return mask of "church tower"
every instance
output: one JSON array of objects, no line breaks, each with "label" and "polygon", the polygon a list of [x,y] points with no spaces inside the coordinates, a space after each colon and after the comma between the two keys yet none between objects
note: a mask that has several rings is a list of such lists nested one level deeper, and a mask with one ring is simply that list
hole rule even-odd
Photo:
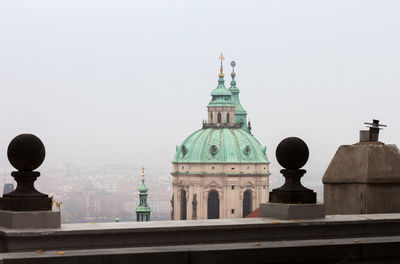
[{"label": "church tower", "polygon": [[236,64],[235,60],[231,62],[232,69],[231,78],[232,78],[231,82],[231,86],[229,89],[232,95],[232,100],[235,107],[235,122],[241,124],[241,128],[246,131],[248,131],[247,120],[247,113],[240,103],[239,96],[240,91],[236,85],[236,79],[235,81],[236,74],[234,70]]},{"label": "church tower", "polygon": [[232,62],[231,87],[226,89],[223,70],[223,62],[224,58],[221,53],[220,59],[221,63],[218,78],[218,85],[211,93],[211,100],[207,107],[208,120],[203,122],[202,128],[196,131],[186,138],[181,145],[176,147],[176,152],[173,162],[173,170],[171,174],[173,178],[172,218],[176,220],[232,218],[244,217],[257,208],[260,203],[268,202],[269,174],[269,162],[266,154],[266,150],[250,132],[250,128],[247,124],[247,113],[242,106],[239,99],[239,90],[236,84],[235,62]]},{"label": "church tower", "polygon": [[142,185],[138,188],[139,194],[139,204],[136,209],[136,213],[137,219],[138,222],[149,221],[150,221],[150,216],[151,210],[147,203],[147,193],[148,189],[146,185],[144,183],[144,168],[142,168]]}]

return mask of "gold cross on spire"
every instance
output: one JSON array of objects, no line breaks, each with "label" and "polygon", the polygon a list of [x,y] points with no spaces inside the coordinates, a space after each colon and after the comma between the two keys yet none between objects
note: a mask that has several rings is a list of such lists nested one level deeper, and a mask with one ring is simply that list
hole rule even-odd
[{"label": "gold cross on spire", "polygon": [[144,179],[145,171],[144,173],[145,169],[146,168],[142,167],[142,177],[143,181]]},{"label": "gold cross on spire", "polygon": [[219,57],[220,62],[221,60],[220,72],[219,77],[223,77],[224,76],[223,71],[223,65],[224,57],[222,51]]},{"label": "gold cross on spire", "polygon": [[221,62],[221,64],[223,60],[224,62],[224,57],[222,51],[219,57],[219,59]]}]

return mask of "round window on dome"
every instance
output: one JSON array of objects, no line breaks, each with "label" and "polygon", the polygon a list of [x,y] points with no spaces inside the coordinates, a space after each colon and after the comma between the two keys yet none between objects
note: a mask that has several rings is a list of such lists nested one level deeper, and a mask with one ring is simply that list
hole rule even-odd
[{"label": "round window on dome", "polygon": [[245,155],[249,155],[251,151],[250,147],[247,145],[244,149],[244,153]]},{"label": "round window on dome", "polygon": [[212,156],[215,156],[217,154],[218,150],[218,148],[214,145],[212,145],[209,150]]},{"label": "round window on dome", "polygon": [[182,154],[185,156],[187,153],[187,148],[184,146],[182,146]]}]

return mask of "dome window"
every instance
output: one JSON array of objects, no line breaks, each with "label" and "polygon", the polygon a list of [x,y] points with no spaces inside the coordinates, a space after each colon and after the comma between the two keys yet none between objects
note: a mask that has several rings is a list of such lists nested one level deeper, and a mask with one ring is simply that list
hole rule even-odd
[{"label": "dome window", "polygon": [[212,145],[209,150],[212,156],[215,156],[217,154],[218,150],[218,148],[214,145]]},{"label": "dome window", "polygon": [[185,156],[187,153],[187,148],[184,146],[182,146],[182,154]]},{"label": "dome window", "polygon": [[248,156],[250,154],[251,150],[249,146],[247,145],[244,149],[244,154]]}]

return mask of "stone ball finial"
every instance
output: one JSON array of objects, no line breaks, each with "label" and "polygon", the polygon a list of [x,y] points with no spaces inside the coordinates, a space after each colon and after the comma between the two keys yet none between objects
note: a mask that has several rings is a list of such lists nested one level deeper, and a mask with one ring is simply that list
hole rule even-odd
[{"label": "stone ball finial", "polygon": [[276,150],[276,158],[280,165],[286,169],[291,170],[295,170],[299,169],[305,165],[308,160],[309,156],[309,152],[308,148],[306,144],[302,139],[295,137],[288,137],[280,142]]},{"label": "stone ball finial", "polygon": [[32,134],[22,134],[15,137],[10,143],[8,147],[7,153],[9,161],[13,167],[19,171],[32,171],[36,169],[41,165],[45,158],[45,149],[44,145],[40,139],[36,136]]}]

